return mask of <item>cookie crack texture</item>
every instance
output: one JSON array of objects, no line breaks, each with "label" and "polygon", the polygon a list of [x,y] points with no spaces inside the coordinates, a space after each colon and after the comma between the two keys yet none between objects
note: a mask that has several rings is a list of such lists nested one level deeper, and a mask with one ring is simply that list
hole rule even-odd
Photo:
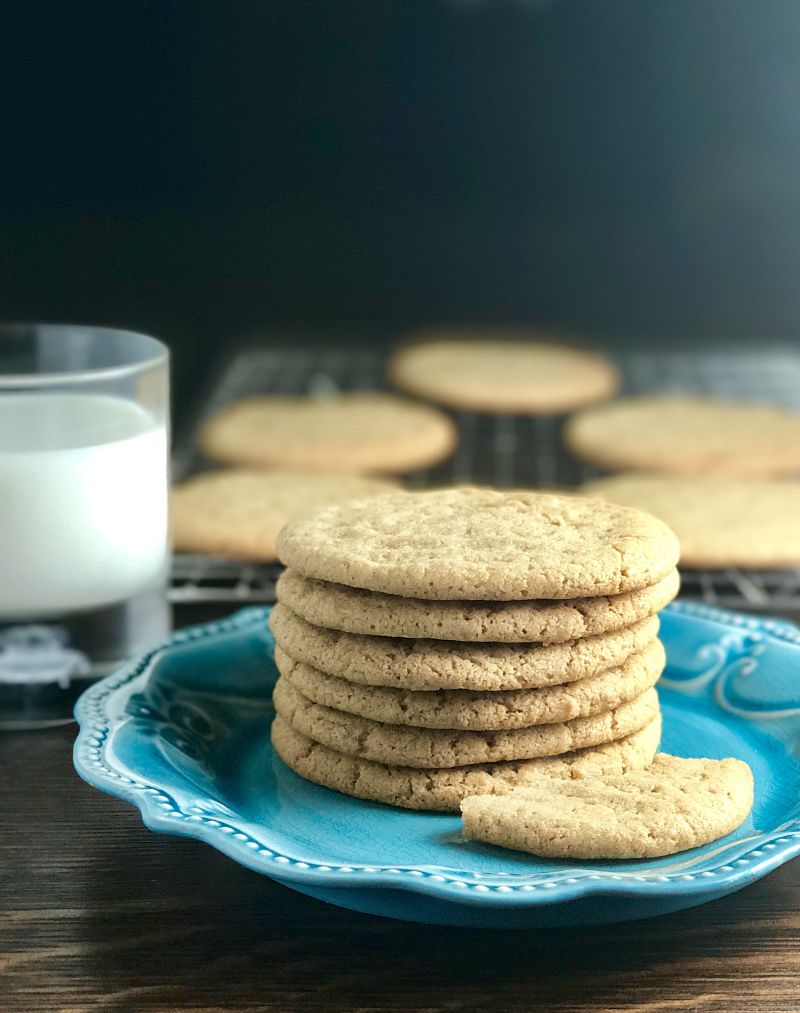
[{"label": "cookie crack texture", "polygon": [[306,577],[288,568],[278,580],[277,595],[279,602],[314,626],[370,636],[456,641],[465,643],[522,644],[528,643],[557,644],[623,630],[656,613],[674,598],[679,588],[678,572],[674,570],[657,583],[633,592],[560,601],[542,600],[507,602],[440,600],[434,601],[381,593]]},{"label": "cookie crack texture", "polygon": [[622,773],[642,768],[651,762],[658,746],[661,724],[658,716],[641,730],[617,742],[549,758],[471,765],[451,768],[426,769],[384,764],[346,755],[309,739],[294,729],[279,714],[272,723],[271,736],[275,750],[289,767],[313,782],[361,798],[388,803],[411,809],[456,812],[464,796],[479,794],[503,794],[518,786],[538,786],[543,776],[574,780]]},{"label": "cookie crack texture", "polygon": [[461,489],[418,493],[390,493],[378,499],[360,501],[324,510],[312,517],[289,524],[278,538],[280,560],[304,576],[389,594],[430,600],[511,601],[619,594],[640,589],[661,580],[675,567],[678,557],[678,540],[666,525],[647,514],[601,501],[536,493],[508,493],[479,489]]},{"label": "cookie crack texture", "polygon": [[[650,646],[656,639],[659,623],[657,616],[646,617],[621,630],[573,641],[550,644],[512,644],[419,639],[384,638],[372,635],[335,633],[305,621],[281,601],[272,610],[270,625],[279,648],[292,658],[325,673],[364,686],[380,686],[421,691],[452,690],[494,691],[538,688],[574,682],[618,666]],[[278,583],[281,597],[283,584]]]},{"label": "cookie crack texture", "polygon": [[664,666],[665,654],[661,644],[656,638],[641,651],[630,656],[622,665],[565,685],[531,689],[485,692],[469,690],[409,690],[354,683],[325,673],[303,662],[296,661],[280,647],[276,647],[275,657],[279,671],[300,694],[315,703],[384,723],[421,728],[494,731],[561,723],[606,712],[638,697],[655,684]]},{"label": "cookie crack texture", "polygon": [[463,802],[464,836],[546,857],[588,859],[618,859],[652,857],[671,854],[714,841],[742,825],[753,803],[753,777],[747,765],[737,760],[682,759],[661,753],[647,769],[583,780],[554,780],[544,775],[535,789],[517,788],[499,798],[493,795],[466,797]]},{"label": "cookie crack texture", "polygon": [[620,739],[648,725],[658,715],[658,698],[655,689],[651,689],[609,713],[576,719],[568,722],[495,732],[408,728],[344,713],[309,700],[297,691],[285,677],[280,677],[274,691],[274,701],[277,713],[286,719],[295,730],[337,751],[382,763],[414,767],[446,767],[556,755]]}]

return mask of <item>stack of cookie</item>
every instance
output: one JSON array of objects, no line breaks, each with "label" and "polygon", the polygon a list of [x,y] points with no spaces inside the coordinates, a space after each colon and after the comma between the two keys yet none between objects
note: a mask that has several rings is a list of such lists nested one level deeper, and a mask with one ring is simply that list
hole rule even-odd
[{"label": "stack of cookie", "polygon": [[526,492],[460,489],[421,493],[393,493],[332,508],[289,525],[279,537],[278,552],[287,569],[278,584],[278,601],[271,618],[280,677],[275,689],[274,747],[288,766],[307,779],[345,793],[408,808],[457,811],[463,797],[534,785],[544,775],[571,777],[620,774],[649,765],[659,744],[660,716],[655,684],[665,663],[656,613],[677,594],[678,541],[665,524],[642,512],[600,501]]}]

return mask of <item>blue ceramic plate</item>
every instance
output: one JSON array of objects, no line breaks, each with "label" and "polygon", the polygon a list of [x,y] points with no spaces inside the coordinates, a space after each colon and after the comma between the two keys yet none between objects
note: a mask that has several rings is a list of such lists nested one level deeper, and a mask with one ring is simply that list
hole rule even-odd
[{"label": "blue ceramic plate", "polygon": [[165,645],[91,687],[75,709],[80,728],[74,754],[77,771],[90,783],[137,806],[150,829],[202,839],[242,864],[302,892],[348,908],[407,919],[447,924],[511,927],[589,924],[646,917],[706,903],[750,884],[800,852],[800,633],[789,625],[678,602],[663,612],[662,634],[670,662],[660,685],[664,717],[663,749],[682,756],[738,757],[750,763],[757,786],[752,816],[738,831],[711,845],[668,858],[633,862],[554,862],[461,840],[457,816],[409,812],[353,799],[301,780],[272,752],[267,732],[272,713],[269,693],[276,677],[266,609],[249,609],[220,622],[176,633]]}]

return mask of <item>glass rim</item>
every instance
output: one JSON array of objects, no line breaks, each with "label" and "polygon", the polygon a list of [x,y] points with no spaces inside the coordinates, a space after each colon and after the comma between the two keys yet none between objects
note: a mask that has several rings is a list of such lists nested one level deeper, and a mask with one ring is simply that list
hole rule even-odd
[{"label": "glass rim", "polygon": [[151,354],[134,362],[123,362],[118,365],[60,371],[15,373],[4,373],[0,362],[0,390],[64,385],[89,381],[101,381],[125,378],[169,362],[170,354],[169,347],[156,337],[137,331],[100,325],[89,325],[65,323],[50,323],[42,321],[0,321],[0,352],[4,333],[16,331],[34,330],[41,328],[57,331],[79,330],[87,333],[120,335],[143,342],[151,347]]}]

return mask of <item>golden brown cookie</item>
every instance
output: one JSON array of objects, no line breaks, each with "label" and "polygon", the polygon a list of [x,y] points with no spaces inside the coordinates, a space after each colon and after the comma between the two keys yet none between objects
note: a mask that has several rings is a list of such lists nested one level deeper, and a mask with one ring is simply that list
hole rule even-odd
[{"label": "golden brown cookie", "polygon": [[510,601],[614,595],[639,590],[664,578],[676,565],[679,552],[678,540],[665,524],[644,513],[593,499],[526,492],[501,492],[487,489],[463,488],[414,493],[402,492],[324,510],[312,517],[290,523],[278,537],[280,561],[305,576],[393,595],[434,600],[481,600]]},{"label": "golden brown cookie", "polygon": [[273,695],[276,710],[296,731],[337,751],[382,763],[422,768],[447,767],[556,755],[610,742],[627,736],[649,724],[659,712],[658,697],[654,688],[611,711],[567,722],[503,731],[459,731],[413,728],[382,723],[314,703],[303,696],[282,676],[276,683]]},{"label": "golden brown cookie", "polygon": [[724,402],[705,397],[684,395],[653,395],[625,398],[580,413],[569,420],[565,428],[565,444],[575,455],[592,464],[608,470],[632,470],[681,475],[720,475],[744,477],[776,476],[800,472],[800,417],[782,409],[746,403]]},{"label": "golden brown cookie", "polygon": [[403,473],[435,464],[449,455],[457,444],[457,429],[448,416],[434,408],[388,394],[378,393],[347,393],[328,398],[282,395],[267,395],[248,398],[231,404],[209,420],[200,436],[201,449],[212,460],[234,464],[314,470],[366,473]]},{"label": "golden brown cookie", "polygon": [[741,479],[716,476],[657,476],[631,473],[600,480],[584,487],[584,492],[626,505],[644,509],[665,521],[677,534],[681,547],[681,564],[685,567],[721,568],[759,568],[800,566],[800,483],[776,480]]},{"label": "golden brown cookie", "polygon": [[285,605],[279,603],[272,608],[269,624],[277,643],[289,656],[327,673],[359,684],[420,691],[455,690],[489,691],[531,689],[562,684],[585,678],[621,664],[655,640],[659,626],[658,617],[651,616],[623,629],[578,640],[548,645],[481,643],[357,635],[315,626],[300,618]]},{"label": "golden brown cookie", "polygon": [[535,340],[523,334],[515,335],[519,340],[508,340],[511,335],[500,333],[470,338],[456,332],[428,333],[427,339],[398,349],[390,362],[389,377],[397,387],[423,398],[455,408],[479,411],[536,415],[561,412],[596,402],[612,395],[618,387],[618,374],[613,365],[602,355],[565,345]]},{"label": "golden brown cookie", "polygon": [[656,639],[640,653],[632,655],[620,666],[568,684],[532,689],[486,692],[458,690],[418,691],[358,684],[327,674],[292,658],[278,647],[274,654],[280,674],[308,700],[335,709],[383,723],[422,728],[460,730],[501,730],[564,722],[610,711],[637,697],[656,684],[664,668],[665,656],[661,643]]},{"label": "golden brown cookie", "polygon": [[227,469],[200,474],[172,488],[170,503],[170,519],[174,546],[177,551],[210,554],[267,562],[277,561],[276,538],[282,527],[295,516],[314,512],[325,506],[395,490],[397,484],[387,480],[337,473],[287,471],[252,469]]},{"label": "golden brown cookie", "polygon": [[557,601],[490,602],[430,601],[383,594],[303,577],[292,570],[285,570],[277,584],[278,600],[311,624],[332,630],[370,636],[457,641],[467,643],[519,644],[524,643],[556,644],[623,630],[656,613],[674,599],[679,589],[679,574],[674,569],[662,581],[641,590],[618,595]]},{"label": "golden brown cookie", "polygon": [[747,817],[753,805],[753,777],[748,765],[738,760],[683,759],[660,753],[649,768],[618,775],[567,781],[562,778],[541,777],[534,788],[518,788],[500,797],[492,795],[466,797],[461,805],[465,839],[482,841],[548,858],[579,859],[623,859],[650,858],[673,854],[715,841],[737,828]]},{"label": "golden brown cookie", "polygon": [[535,786],[543,775],[568,779],[594,778],[611,774],[624,774],[650,764],[658,747],[661,733],[660,715],[641,730],[615,742],[553,757],[436,769],[422,769],[381,764],[340,753],[312,740],[294,729],[278,715],[272,723],[271,738],[276,752],[287,766],[307,780],[351,796],[414,810],[458,812],[460,803],[467,795],[501,793],[520,786]]}]

